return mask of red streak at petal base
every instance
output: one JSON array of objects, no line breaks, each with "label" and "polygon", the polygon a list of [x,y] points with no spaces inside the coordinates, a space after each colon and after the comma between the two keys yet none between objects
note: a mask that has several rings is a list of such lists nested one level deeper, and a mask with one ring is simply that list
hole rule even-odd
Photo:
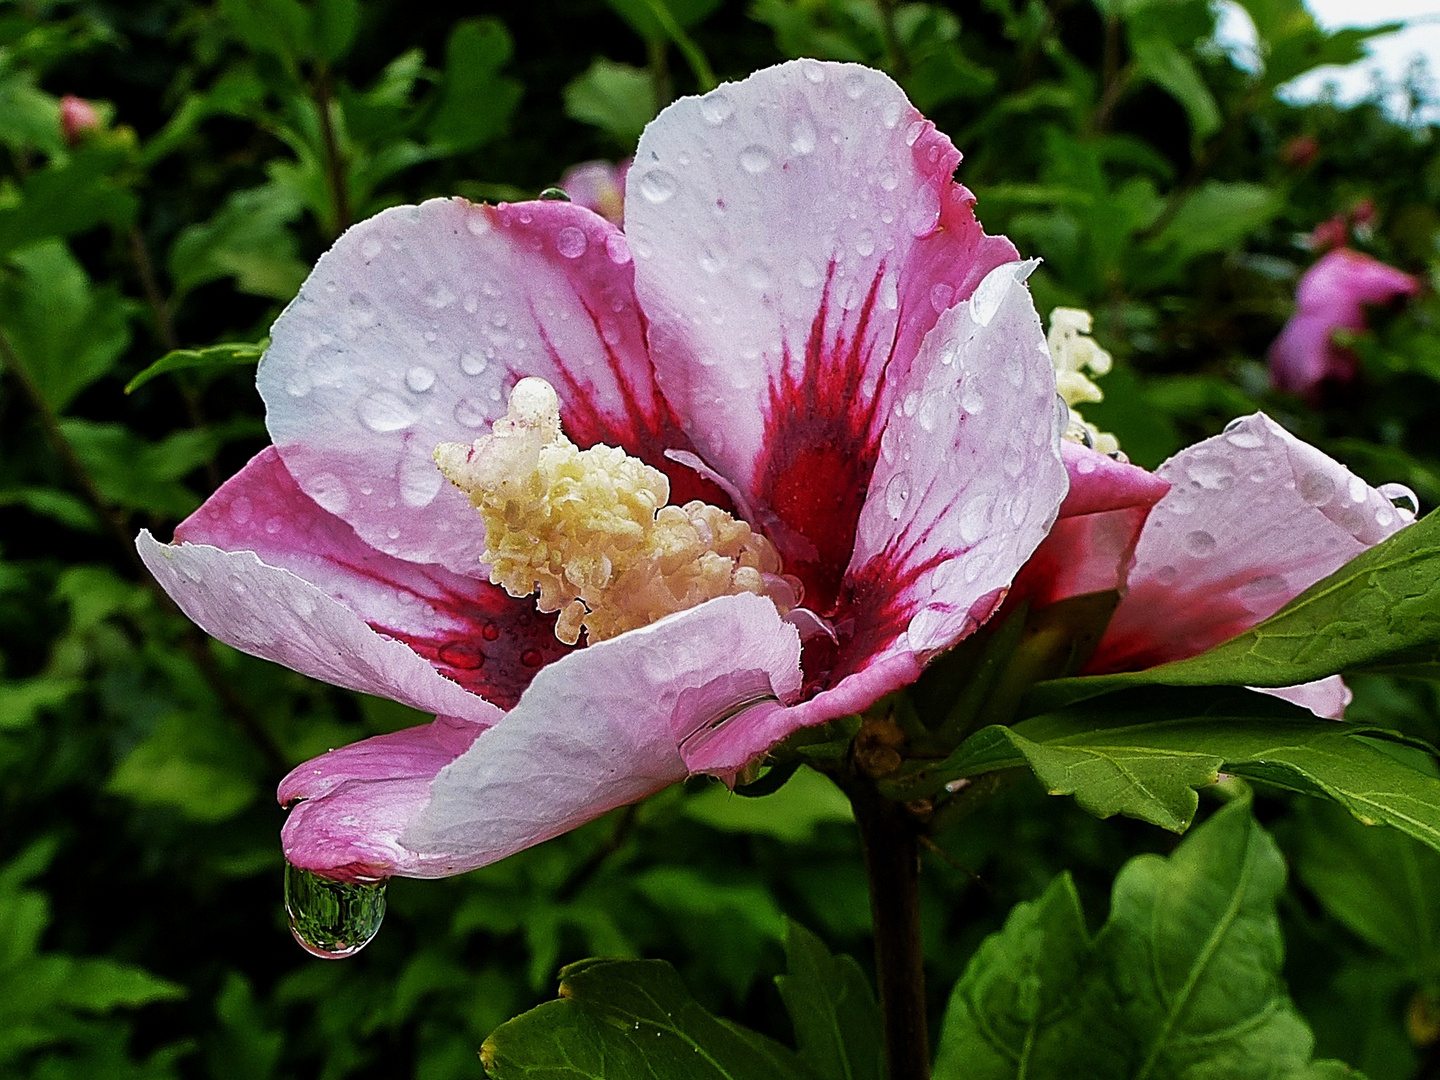
[{"label": "red streak at petal base", "polygon": [[[804,606],[828,618],[835,614],[844,574],[854,548],[856,529],[878,453],[879,435],[876,412],[893,341],[872,341],[870,325],[885,266],[881,264],[847,335],[842,312],[840,328],[827,326],[836,267],[832,261],[818,311],[812,323],[798,369],[787,342],[781,375],[771,383],[764,449],[756,464],[753,488],[759,504],[759,524],[782,553],[786,571],[800,578],[805,587]],[[866,372],[874,373],[876,386],[864,387]],[[886,349],[884,360],[877,364],[871,354]]]},{"label": "red streak at petal base", "polygon": [[432,665],[438,672],[467,690],[504,709],[512,708],[539,669],[558,659],[574,648],[559,641],[553,632],[557,615],[537,613],[533,598],[512,598],[497,586],[481,585],[476,595],[466,596],[448,591],[423,597],[425,602],[448,615],[457,629],[427,634],[401,630],[375,622],[369,623],[377,632],[401,641]]}]

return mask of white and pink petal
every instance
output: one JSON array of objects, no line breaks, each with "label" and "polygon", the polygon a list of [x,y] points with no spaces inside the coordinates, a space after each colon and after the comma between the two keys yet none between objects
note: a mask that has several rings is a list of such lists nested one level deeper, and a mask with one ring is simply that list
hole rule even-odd
[{"label": "white and pink petal", "polygon": [[521,376],[543,376],[560,392],[566,429],[581,446],[598,441],[619,445],[710,495],[689,470],[663,460],[664,450],[691,448],[652,377],[645,341],[645,322],[632,293],[633,264],[624,234],[585,208],[558,201],[487,207],[452,199],[387,210],[347,231],[325,255],[272,329],[272,342],[257,372],[269,429],[287,469],[314,501],[352,526],[363,540],[387,554],[468,574],[477,571],[485,534],[465,495],[445,482],[430,456],[441,442],[470,441],[504,412],[509,390]]},{"label": "white and pink petal", "polygon": [[993,270],[969,301],[945,312],[927,337],[887,416],[877,461],[835,621],[840,640],[829,686],[895,656],[910,656],[917,665],[953,645],[986,619],[1054,522],[1068,485],[1060,453],[1060,414],[1045,336],[1023,281],[1030,264],[1012,263]]},{"label": "white and pink petal", "polygon": [[[540,671],[516,707],[435,778],[428,803],[401,834],[399,842],[425,864],[418,876],[439,876],[485,865],[584,823],[609,810],[643,798],[691,774],[686,748],[696,739],[718,756],[728,740],[724,728],[748,707],[783,705],[800,694],[799,639],[767,599],[745,594],[717,599],[578,651]],[[744,735],[746,752],[754,756],[769,748]],[[774,731],[775,741],[794,728]]]},{"label": "white and pink petal", "polygon": [[318,679],[347,688],[390,698],[424,711],[450,715],[479,723],[491,723],[501,714],[498,708],[450,681],[403,643],[378,635],[359,615],[290,571],[263,563],[253,551],[228,551],[203,543],[161,544],[144,530],[136,541],[143,563],[185,614],[208,633],[243,652],[272,661]]},{"label": "white and pink petal", "polygon": [[413,563],[382,553],[361,540],[348,524],[323,509],[299,488],[272,446],[263,450],[174,531],[177,542],[206,544],[228,551],[252,551],[266,566],[290,571],[356,614],[375,632],[404,643],[451,681],[501,707],[513,705],[537,669],[570,651],[553,635],[554,616],[539,615],[529,598],[517,599],[480,577],[457,574],[437,565]]},{"label": "white and pink petal", "polygon": [[984,236],[972,213],[973,196],[951,178],[960,155],[886,75],[854,65],[804,60],[783,64],[671,106],[646,129],[627,180],[626,230],[636,257],[636,291],[650,321],[650,340],[658,377],[706,462],[738,487],[820,610],[833,601],[845,566],[888,408],[923,339],[942,311],[969,296],[989,270],[1016,257],[1008,240]]}]

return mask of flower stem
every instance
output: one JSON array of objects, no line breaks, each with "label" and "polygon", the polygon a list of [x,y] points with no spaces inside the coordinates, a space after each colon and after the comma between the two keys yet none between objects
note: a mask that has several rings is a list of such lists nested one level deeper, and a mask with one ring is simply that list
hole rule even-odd
[{"label": "flower stem", "polygon": [[870,785],[862,782],[850,790],[854,813],[860,829],[869,890],[875,939],[877,978],[889,1080],[929,1080],[930,1072],[922,938],[919,914],[919,826],[902,805],[879,795]]}]

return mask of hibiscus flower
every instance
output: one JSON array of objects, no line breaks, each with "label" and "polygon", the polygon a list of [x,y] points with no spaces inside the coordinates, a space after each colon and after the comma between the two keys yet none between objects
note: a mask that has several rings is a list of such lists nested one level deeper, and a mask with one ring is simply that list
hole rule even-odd
[{"label": "hibiscus flower", "polygon": [[1356,375],[1357,363],[1353,350],[1333,340],[1337,331],[1361,332],[1366,328],[1365,306],[1387,304],[1419,293],[1420,283],[1416,278],[1369,256],[1341,246],[1322,256],[1302,277],[1297,290],[1297,309],[1269,350],[1271,382],[1277,388],[1314,400],[1325,382],[1348,383]]},{"label": "hibiscus flower", "polygon": [[[1052,524],[1066,490],[1054,372],[1014,247],[976,224],[971,193],[951,178],[961,156],[883,74],[853,65],[799,60],[671,106],[645,131],[627,179],[624,232],[584,207],[556,200],[487,207],[449,199],[389,210],[345,233],[278,320],[257,377],[273,442],[162,544],[142,533],[144,561],[188,615],[221,640],[319,678],[436,713],[435,723],[345,746],[299,767],[280,785],[290,863],[337,881],[448,875],[481,866],[698,772],[730,778],[796,729],[853,713],[917,679],[926,662],[983,623]],[[620,505],[648,508],[624,521],[610,520]]]}]

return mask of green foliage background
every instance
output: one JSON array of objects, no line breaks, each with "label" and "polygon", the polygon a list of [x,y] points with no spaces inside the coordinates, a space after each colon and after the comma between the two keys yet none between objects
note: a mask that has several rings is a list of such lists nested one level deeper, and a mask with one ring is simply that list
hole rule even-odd
[{"label": "green foliage background", "polygon": [[[142,525],[162,536],[266,441],[251,372],[259,341],[318,255],[346,225],[389,205],[447,193],[485,199],[529,198],[585,158],[621,158],[663,102],[797,54],[884,66],[967,155],[961,171],[987,227],[1046,260],[1032,280],[1038,306],[1088,306],[1117,365],[1091,418],[1147,466],[1259,406],[1372,481],[1409,483],[1429,508],[1440,502],[1440,305],[1432,291],[1355,343],[1365,368],[1357,387],[1314,410],[1268,391],[1263,354],[1290,311],[1308,229],[1368,198],[1376,213],[1359,246],[1433,283],[1440,265],[1440,145],[1436,128],[1389,119],[1377,106],[1286,105],[1274,89],[1310,66],[1358,57],[1360,34],[1322,34],[1296,0],[1242,0],[1261,32],[1265,65],[1249,73],[1208,42],[1214,19],[1204,0],[980,0],[962,7],[869,0],[573,0],[457,6],[354,0],[0,0],[0,1076],[48,1078],[480,1077],[479,1047],[497,1025],[552,996],[559,967],[591,955],[669,960],[694,1004],[800,1048],[805,1066],[754,1042],[771,1072],[876,1076],[860,1048],[826,1045],[828,1017],[865,1031],[858,971],[825,948],[869,960],[869,910],[848,804],[825,779],[803,770],[775,795],[749,801],[698,783],[455,881],[393,883],[387,925],[367,952],[341,965],[307,958],[284,930],[274,785],[289,767],[327,748],[418,721],[401,707],[333,690],[213,643],[173,611],[139,568],[130,539]],[[1004,1052],[981,1071],[966,1022],[1010,993],[1015,1006],[976,1027],[1038,1039],[1030,1076],[1062,1075],[1047,1055],[1096,1029],[1064,1003],[1077,970],[1109,994],[1127,965],[1190,955],[1139,930],[1148,904],[1173,903],[1203,933],[1210,901],[1183,892],[1185,876],[1257,875],[1237,896],[1250,927],[1196,987],[1269,1016],[1260,1048],[1189,1072],[1203,1051],[1155,1040],[1166,1000],[1133,999],[1093,1076],[1340,1076],[1310,1057],[1341,1059],[1375,1078],[1440,1075],[1440,856],[1398,832],[1365,828],[1332,807],[1258,788],[1253,819],[1231,782],[1228,806],[1165,861],[1178,838],[1127,818],[1101,821],[1024,783],[939,838],[923,875],[926,942],[942,1075],[1015,1076]],[[1361,679],[1351,718],[1433,740],[1440,732],[1433,687]],[[650,966],[571,968],[564,1025],[589,1023],[586,1003],[674,977]],[[95,100],[103,127],[67,146],[58,114],[63,93]],[[486,1051],[496,1076],[524,1068],[524,1028],[509,1027]],[[1411,96],[1422,105],[1434,88],[1417,76]],[[167,368],[124,387],[166,353]]]}]

